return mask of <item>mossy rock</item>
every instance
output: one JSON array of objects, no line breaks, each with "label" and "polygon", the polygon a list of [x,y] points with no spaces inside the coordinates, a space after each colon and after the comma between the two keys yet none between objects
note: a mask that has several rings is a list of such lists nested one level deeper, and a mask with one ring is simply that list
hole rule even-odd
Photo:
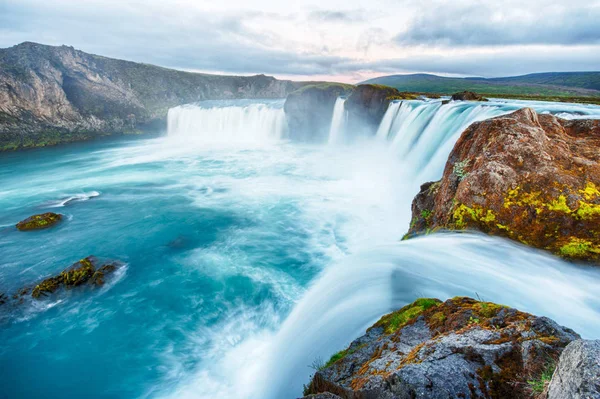
[{"label": "mossy rock", "polygon": [[49,228],[59,223],[62,219],[62,216],[63,215],[51,212],[46,213],[34,215],[16,224],[16,228],[21,231],[39,230]]},{"label": "mossy rock", "polygon": [[61,272],[59,275],[48,278],[36,285],[31,292],[31,296],[36,299],[43,297],[56,292],[61,288],[70,289],[84,285],[103,286],[105,282],[105,277],[116,270],[118,266],[116,263],[105,264],[97,269],[96,265],[98,262],[95,257],[89,256],[77,262]]},{"label": "mossy rock", "polygon": [[455,297],[444,302],[429,298],[421,298],[397,311],[384,316],[363,335],[355,340],[345,349],[333,355],[329,361],[318,369],[305,389],[304,395],[314,395],[328,392],[343,398],[389,398],[393,397],[452,398],[483,398],[487,399],[531,397],[531,381],[541,381],[550,374],[548,364],[554,362],[569,343],[580,338],[576,333],[544,317],[538,317],[496,303],[480,301],[465,297]]}]

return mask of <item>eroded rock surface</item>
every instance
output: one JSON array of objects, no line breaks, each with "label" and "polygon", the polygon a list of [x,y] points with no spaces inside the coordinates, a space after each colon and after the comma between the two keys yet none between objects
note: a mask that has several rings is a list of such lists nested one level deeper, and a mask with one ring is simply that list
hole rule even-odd
[{"label": "eroded rock surface", "polygon": [[533,109],[525,108],[514,113],[475,123],[465,130],[451,153],[440,181],[424,184],[413,202],[412,209],[413,217],[407,237],[443,229],[456,230],[478,230],[489,234],[507,237],[531,246],[548,250],[567,259],[600,262],[600,150],[600,120],[567,120],[548,115],[538,115]]},{"label": "eroded rock surface", "polygon": [[442,302],[435,299],[420,299],[398,311],[385,316],[346,349],[334,355],[330,361],[316,373],[304,394],[330,393],[346,399],[371,398],[407,399],[414,398],[528,398],[533,394],[528,381],[537,379],[546,368],[549,360],[557,359],[565,346],[579,337],[576,333],[544,317],[538,317],[504,306],[461,297]]},{"label": "eroded rock surface", "polygon": [[569,344],[563,352],[555,372],[549,386],[547,399],[600,399],[600,341],[578,340]]}]

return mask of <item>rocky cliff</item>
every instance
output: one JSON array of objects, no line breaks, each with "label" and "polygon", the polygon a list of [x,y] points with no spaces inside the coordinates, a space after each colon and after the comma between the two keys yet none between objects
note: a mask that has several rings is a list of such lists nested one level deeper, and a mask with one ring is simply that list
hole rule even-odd
[{"label": "rocky cliff", "polygon": [[93,55],[65,46],[56,47],[27,42],[10,48],[0,50],[0,151],[49,145],[117,133],[137,132],[164,122],[169,107],[209,99],[252,98],[284,98],[291,92],[299,88],[301,84],[285,81],[262,75],[244,77],[211,75],[185,72]]},{"label": "rocky cliff", "polygon": [[348,95],[354,90],[354,86],[345,84],[333,83],[309,84],[288,95],[284,107],[291,136],[294,140],[309,142],[323,142],[327,140],[331,123],[335,103],[338,97]]},{"label": "rocky cliff", "polygon": [[534,316],[505,306],[458,297],[442,303],[438,300],[423,298],[393,313],[386,315],[347,348],[336,354],[317,371],[305,390],[305,394],[323,398],[363,399],[402,399],[421,398],[440,399],[463,398],[530,398],[542,393],[546,387],[561,353],[569,343],[580,338],[577,334],[547,318]]},{"label": "rocky cliff", "polygon": [[298,141],[322,142],[327,140],[332,120],[332,114],[337,97],[346,97],[344,108],[347,114],[346,128],[354,135],[374,135],[391,101],[406,99],[415,99],[419,96],[414,93],[401,92],[394,88],[380,85],[365,84],[356,86],[336,83],[319,83],[303,87],[287,97],[285,105],[285,111],[291,138]]},{"label": "rocky cliff", "polygon": [[424,184],[413,202],[412,209],[413,218],[407,237],[443,229],[458,230],[478,230],[489,234],[507,237],[531,246],[548,250],[567,259],[600,262],[600,150],[600,120],[565,120],[549,115],[539,115],[531,109],[525,108],[511,114],[475,123],[465,130],[451,153],[440,181]]}]

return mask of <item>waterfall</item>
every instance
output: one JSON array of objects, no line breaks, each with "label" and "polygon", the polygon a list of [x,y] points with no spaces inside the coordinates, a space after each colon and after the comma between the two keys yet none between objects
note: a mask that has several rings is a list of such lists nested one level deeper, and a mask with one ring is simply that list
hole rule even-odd
[{"label": "waterfall", "polygon": [[170,109],[168,113],[168,136],[204,142],[232,143],[241,142],[267,142],[281,139],[286,135],[287,127],[282,100],[268,101],[232,100],[228,101],[209,101],[175,107]]},{"label": "waterfall", "polygon": [[340,142],[342,138],[346,120],[347,114],[344,106],[346,99],[342,97],[337,97],[334,107],[328,142],[331,144],[335,144]]}]

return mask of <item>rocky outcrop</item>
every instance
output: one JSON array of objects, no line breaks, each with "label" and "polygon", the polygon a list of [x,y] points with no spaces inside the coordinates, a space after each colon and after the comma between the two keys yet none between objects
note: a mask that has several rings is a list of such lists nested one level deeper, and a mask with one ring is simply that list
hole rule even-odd
[{"label": "rocky outcrop", "polygon": [[363,84],[356,87],[348,98],[345,104],[345,108],[348,113],[348,125],[353,130],[366,135],[374,135],[391,101],[395,100],[410,99],[416,99],[418,96],[412,93],[404,93],[395,88],[381,85],[369,84]]},{"label": "rocky outcrop", "polygon": [[531,246],[548,250],[567,259],[596,262],[600,261],[600,141],[600,120],[565,120],[549,115],[539,115],[531,109],[525,108],[511,114],[475,123],[465,130],[451,153],[440,181],[423,185],[412,206],[413,217],[407,238],[443,229],[458,230],[476,230],[491,234],[510,238]]},{"label": "rocky outcrop", "polygon": [[452,95],[451,100],[454,101],[488,101],[487,99],[480,95],[474,92],[468,91],[462,91],[464,92],[459,92]]},{"label": "rocky outcrop", "polygon": [[549,386],[547,399],[600,399],[600,340],[592,341],[578,340],[569,344],[563,352],[560,359]]},{"label": "rocky outcrop", "polygon": [[[92,255],[80,260],[64,270],[57,275],[49,277],[33,286],[27,286],[21,289],[12,295],[12,299],[18,304],[23,302],[26,297],[30,297],[34,299],[38,300],[56,293],[62,289],[68,290],[83,286],[99,287],[105,285],[105,279],[114,272],[122,265],[118,262],[112,262],[104,263]],[[2,296],[3,304],[9,300],[7,296]]]},{"label": "rocky outcrop", "polygon": [[547,369],[549,362],[556,361],[565,346],[579,337],[576,333],[544,317],[539,317],[497,304],[459,297],[443,302],[433,299],[421,299],[395,312],[385,316],[346,349],[334,355],[314,376],[306,389],[305,395],[329,393],[343,399],[372,398],[406,399],[413,398],[449,399],[454,398],[529,398],[533,392],[530,381],[536,381]]},{"label": "rocky outcrop", "polygon": [[262,75],[242,77],[191,73],[93,55],[65,46],[56,47],[27,42],[10,48],[0,50],[0,151],[42,146],[87,139],[109,134],[138,132],[164,125],[168,109],[178,105],[209,99],[258,98],[282,98],[303,85]]},{"label": "rocky outcrop", "polygon": [[350,85],[334,83],[321,83],[308,85],[288,95],[284,107],[291,138],[297,141],[312,142],[322,142],[327,140],[329,131],[331,124],[333,111],[335,103],[338,97],[350,95],[354,87]]},{"label": "rocky outcrop", "polygon": [[322,142],[327,140],[331,124],[335,102],[338,97],[347,97],[344,107],[348,117],[344,127],[357,136],[369,136],[374,135],[392,100],[415,99],[420,96],[413,93],[400,92],[394,88],[380,85],[366,84],[355,86],[336,83],[320,83],[304,87],[289,95],[284,106],[291,138],[295,140],[311,142]]},{"label": "rocky outcrop", "polygon": [[51,212],[49,212],[42,214],[34,215],[16,224],[16,228],[21,231],[26,231],[44,229],[51,227],[55,225],[62,220],[62,215]]}]

